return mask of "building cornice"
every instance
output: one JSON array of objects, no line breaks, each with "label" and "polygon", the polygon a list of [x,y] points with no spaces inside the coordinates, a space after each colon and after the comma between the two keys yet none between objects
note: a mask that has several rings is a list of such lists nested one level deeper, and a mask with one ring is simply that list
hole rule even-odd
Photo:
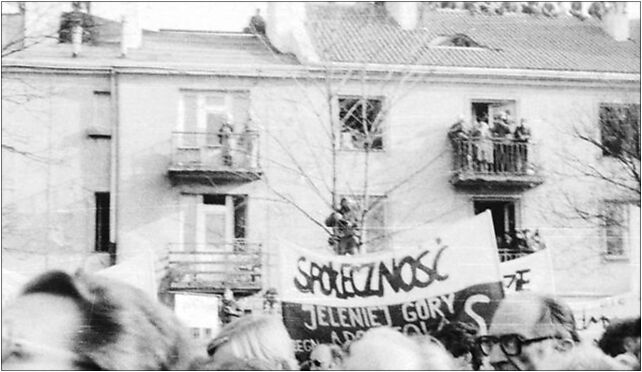
[{"label": "building cornice", "polygon": [[149,75],[221,76],[228,76],[262,78],[288,78],[325,79],[329,70],[333,78],[342,79],[349,75],[351,79],[361,79],[362,74],[355,74],[354,71],[367,71],[367,80],[388,80],[395,77],[405,76],[407,80],[425,80],[436,79],[456,83],[474,83],[487,82],[497,83],[499,78],[504,83],[516,82],[543,85],[550,83],[584,84],[586,83],[610,86],[614,84],[625,84],[633,87],[640,84],[640,73],[572,71],[512,69],[441,66],[425,66],[337,63],[310,65],[271,65],[267,64],[247,65],[204,65],[180,63],[154,63],[131,61],[112,61],[102,64],[73,63],[57,60],[7,60],[2,61],[2,73],[19,72],[73,74],[107,74],[114,71],[120,74]]}]

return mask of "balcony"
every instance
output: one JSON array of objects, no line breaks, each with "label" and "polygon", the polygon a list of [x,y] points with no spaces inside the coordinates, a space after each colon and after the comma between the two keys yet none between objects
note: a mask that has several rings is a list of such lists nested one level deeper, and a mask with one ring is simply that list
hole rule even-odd
[{"label": "balcony", "polygon": [[[454,139],[452,143],[454,152],[453,175],[451,181],[456,187],[470,187],[474,188],[483,187],[516,188],[521,189],[530,188],[543,183],[543,177],[537,173],[537,168],[534,163],[534,145],[527,142],[518,142],[508,139],[490,139],[483,142],[479,139]],[[483,153],[485,149],[489,150],[488,154]]]},{"label": "balcony", "polygon": [[499,258],[500,258],[500,262],[503,262],[516,259],[527,255],[531,253],[532,252],[525,252],[513,249],[507,248],[498,248]]},{"label": "balcony", "polygon": [[172,141],[172,152],[171,163],[168,170],[168,174],[173,183],[198,183],[210,185],[216,183],[247,182],[258,180],[262,174],[259,164],[259,137],[257,131],[246,131],[242,133],[229,135],[229,140],[222,139],[217,133],[205,132],[173,132]]},{"label": "balcony", "polygon": [[239,294],[250,294],[262,289],[262,265],[261,244],[248,242],[242,239],[238,239],[234,242],[215,244],[170,244],[168,253],[169,257],[168,261],[169,267],[174,269],[178,273],[170,284],[169,289],[175,291],[196,291],[222,294],[226,287]]},{"label": "balcony", "polygon": [[546,245],[542,238],[538,229],[525,229],[519,229],[511,234],[506,234],[502,237],[498,239],[498,251],[500,262],[503,262],[513,260],[546,249]]}]

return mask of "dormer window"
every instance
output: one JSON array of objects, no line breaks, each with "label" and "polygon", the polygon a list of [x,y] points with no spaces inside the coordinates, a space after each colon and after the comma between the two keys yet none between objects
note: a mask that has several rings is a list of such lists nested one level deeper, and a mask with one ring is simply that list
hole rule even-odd
[{"label": "dormer window", "polygon": [[434,47],[450,47],[473,48],[482,48],[482,45],[481,45],[468,36],[464,34],[457,34],[453,35],[446,35],[440,36],[434,39],[429,44]]}]

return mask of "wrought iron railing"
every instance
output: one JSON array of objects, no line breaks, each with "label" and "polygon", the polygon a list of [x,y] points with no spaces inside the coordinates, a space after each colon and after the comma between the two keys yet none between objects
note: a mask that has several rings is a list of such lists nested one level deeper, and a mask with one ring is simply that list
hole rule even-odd
[{"label": "wrought iron railing", "polygon": [[520,251],[515,249],[507,248],[499,248],[498,251],[501,263],[502,262],[503,262],[511,260],[525,256],[529,254],[531,253],[529,253]]},{"label": "wrought iron railing", "polygon": [[221,135],[215,132],[173,132],[172,141],[172,167],[202,170],[244,170],[255,171],[259,169],[259,134],[255,131],[245,131],[237,134]]},{"label": "wrought iron railing", "polygon": [[507,241],[507,238],[503,238],[498,241],[498,251],[501,262],[519,258],[541,250],[545,249],[546,245],[540,236],[539,229],[523,228],[521,229],[517,229],[515,233],[510,235],[510,240]]},{"label": "wrought iron railing", "polygon": [[168,255],[169,266],[180,272],[179,283],[197,285],[205,284],[215,286],[235,288],[260,287],[262,272],[262,248],[260,243],[249,242],[243,239],[237,239],[231,242],[224,242],[213,244],[183,243],[169,244]]},{"label": "wrought iron railing", "polygon": [[491,175],[532,175],[535,173],[533,144],[528,142],[519,142],[508,139],[457,139],[452,141],[454,152],[454,171],[459,172],[466,172]]}]

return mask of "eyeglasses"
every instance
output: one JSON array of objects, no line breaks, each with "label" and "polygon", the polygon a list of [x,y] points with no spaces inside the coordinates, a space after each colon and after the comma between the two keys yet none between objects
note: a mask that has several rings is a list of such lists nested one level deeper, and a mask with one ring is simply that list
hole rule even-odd
[{"label": "eyeglasses", "polygon": [[314,359],[312,360],[310,360],[310,364],[313,366],[317,367],[321,367],[322,366],[322,362],[318,360]]},{"label": "eyeglasses", "polygon": [[493,345],[499,343],[501,350],[508,356],[516,356],[520,355],[522,351],[522,347],[534,343],[543,341],[549,339],[560,339],[556,336],[547,336],[528,339],[518,334],[507,334],[499,336],[481,336],[477,339],[477,343],[481,351],[485,356],[489,356],[492,349]]}]

